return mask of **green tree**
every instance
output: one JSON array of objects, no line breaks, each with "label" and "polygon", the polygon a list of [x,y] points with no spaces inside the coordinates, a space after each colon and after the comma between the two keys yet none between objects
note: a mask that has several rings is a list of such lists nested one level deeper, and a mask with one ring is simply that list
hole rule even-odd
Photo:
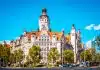
[{"label": "green tree", "polygon": [[92,59],[92,52],[91,54],[90,50],[85,50],[80,54],[82,55],[80,55],[82,60],[85,61],[83,60],[87,61],[91,61]]},{"label": "green tree", "polygon": [[94,57],[92,58],[94,59],[93,62],[100,62],[100,53],[96,53]]},{"label": "green tree", "polygon": [[90,60],[94,61],[97,59],[95,58],[96,52],[95,48],[91,48],[89,49],[88,49],[91,55],[92,59]]},{"label": "green tree", "polygon": [[55,62],[56,65],[56,63],[59,58],[59,53],[57,49],[58,48],[51,48],[48,54],[48,61],[50,64],[51,62],[53,66]]},{"label": "green tree", "polygon": [[0,46],[0,54],[1,58],[3,56],[9,56],[10,54],[10,48],[5,47],[7,46],[1,45]]},{"label": "green tree", "polygon": [[63,55],[64,59],[64,63],[73,63],[74,59],[74,54],[72,50],[64,50]]},{"label": "green tree", "polygon": [[38,46],[31,46],[33,47],[29,49],[29,55],[33,63],[33,66],[35,66],[39,63],[41,58],[40,53],[40,47]]},{"label": "green tree", "polygon": [[11,53],[9,57],[9,64],[11,65],[15,63],[16,61],[13,53]]},{"label": "green tree", "polygon": [[32,64],[33,63],[31,59],[30,61],[29,54],[26,58],[27,61],[24,63],[24,67],[30,67]]},{"label": "green tree", "polygon": [[3,46],[4,45],[0,44],[0,57],[4,56],[3,55]]},{"label": "green tree", "polygon": [[20,49],[16,50],[15,50],[13,54],[14,54],[14,61],[19,64],[20,67],[21,63],[22,59],[23,61],[23,51]]},{"label": "green tree", "polygon": [[96,36],[96,37],[94,41],[92,41],[92,47],[94,48],[95,52],[92,52],[92,61],[97,61],[98,60],[97,56],[97,54],[99,58],[99,53],[96,53],[96,46],[99,50],[100,48],[100,35]]},{"label": "green tree", "polygon": [[8,59],[10,55],[10,48],[8,48],[4,45],[0,44],[0,62],[4,63],[2,64],[4,65],[8,65],[8,63],[9,59]]},{"label": "green tree", "polygon": [[96,53],[95,57],[96,61],[95,59],[96,62],[100,62],[100,53]]}]

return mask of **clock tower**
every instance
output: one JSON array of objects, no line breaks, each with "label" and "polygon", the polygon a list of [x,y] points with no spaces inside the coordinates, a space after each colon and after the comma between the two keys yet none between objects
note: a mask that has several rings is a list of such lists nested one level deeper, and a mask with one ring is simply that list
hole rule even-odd
[{"label": "clock tower", "polygon": [[49,31],[49,17],[48,17],[46,8],[43,8],[42,11],[42,13],[39,19],[39,31],[45,32]]},{"label": "clock tower", "polygon": [[74,56],[74,63],[78,62],[77,61],[77,50],[76,37],[76,30],[74,24],[72,25],[71,36],[71,44],[73,48]]}]

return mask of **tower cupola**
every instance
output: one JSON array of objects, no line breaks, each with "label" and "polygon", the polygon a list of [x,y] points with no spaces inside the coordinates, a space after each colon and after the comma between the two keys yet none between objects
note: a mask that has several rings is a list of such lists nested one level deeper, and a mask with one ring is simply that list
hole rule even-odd
[{"label": "tower cupola", "polygon": [[73,23],[72,25],[72,29],[75,29],[75,25]]},{"label": "tower cupola", "polygon": [[47,11],[46,8],[43,8],[42,11],[42,15],[46,15]]},{"label": "tower cupola", "polygon": [[43,8],[42,10],[42,14],[40,15],[39,22],[39,31],[49,31],[49,17],[48,17],[46,8]]}]

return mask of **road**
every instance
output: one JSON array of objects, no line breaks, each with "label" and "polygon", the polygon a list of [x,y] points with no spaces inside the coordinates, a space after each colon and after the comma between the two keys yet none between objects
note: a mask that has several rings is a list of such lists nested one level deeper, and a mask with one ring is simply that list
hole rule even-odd
[{"label": "road", "polygon": [[75,67],[71,68],[0,68],[0,70],[100,70],[100,67],[89,67],[85,68],[79,67]]}]

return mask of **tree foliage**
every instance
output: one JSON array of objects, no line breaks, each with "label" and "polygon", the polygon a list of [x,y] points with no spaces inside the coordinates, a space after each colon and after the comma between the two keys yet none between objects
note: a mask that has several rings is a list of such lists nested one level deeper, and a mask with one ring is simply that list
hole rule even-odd
[{"label": "tree foliage", "polygon": [[64,50],[63,55],[64,59],[64,63],[72,63],[74,60],[74,54],[72,50]]},{"label": "tree foliage", "polygon": [[1,44],[0,45],[0,57],[7,56],[11,55],[10,54],[10,48],[8,48],[5,46]]},{"label": "tree foliage", "polygon": [[14,56],[16,60],[16,62],[20,62],[19,63],[22,61],[23,57],[23,52],[20,48],[19,50],[15,50],[14,55]]},{"label": "tree foliage", "polygon": [[14,63],[20,66],[23,59],[23,51],[20,49],[16,50],[15,49],[14,53],[10,53],[9,59],[9,63],[11,64],[15,64]]},{"label": "tree foliage", "polygon": [[33,47],[29,49],[29,55],[32,61],[34,66],[40,62],[40,57],[41,59],[40,52],[40,47],[38,46],[31,46]]},{"label": "tree foliage", "polygon": [[99,62],[100,62],[100,53],[96,53],[95,56],[95,57],[96,60],[94,61]]},{"label": "tree foliage", "polygon": [[11,53],[9,57],[9,61],[10,65],[16,62],[15,58],[13,53]]},{"label": "tree foliage", "polygon": [[92,54],[90,50],[84,50],[81,54],[81,58],[84,62],[84,60],[87,61],[91,61],[92,59]]},{"label": "tree foliage", "polygon": [[59,53],[57,49],[58,48],[51,48],[48,54],[48,61],[54,65],[54,62],[56,65],[56,63],[59,58]]},{"label": "tree foliage", "polygon": [[8,48],[4,45],[0,44],[0,62],[6,65],[8,64],[9,59],[8,59],[10,55],[10,48]]}]

